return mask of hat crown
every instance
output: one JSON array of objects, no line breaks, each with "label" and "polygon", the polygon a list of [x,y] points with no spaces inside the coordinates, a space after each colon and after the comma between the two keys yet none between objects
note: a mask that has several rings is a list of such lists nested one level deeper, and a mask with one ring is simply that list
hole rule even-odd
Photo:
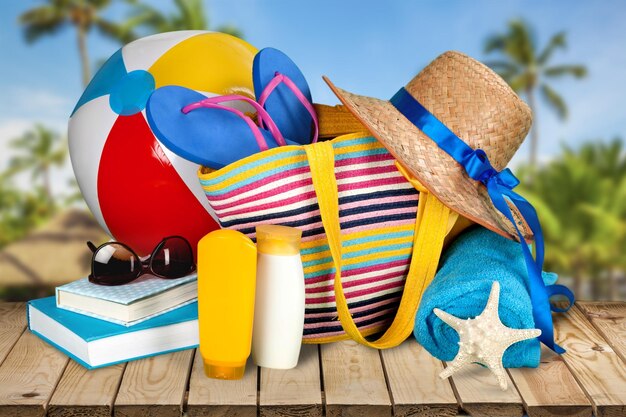
[{"label": "hat crown", "polygon": [[498,170],[504,169],[526,137],[532,123],[532,115],[528,106],[520,99],[503,79],[483,64],[459,52],[450,51],[441,55],[433,61],[405,86],[406,90],[429,111],[472,148],[484,150],[494,168]]}]

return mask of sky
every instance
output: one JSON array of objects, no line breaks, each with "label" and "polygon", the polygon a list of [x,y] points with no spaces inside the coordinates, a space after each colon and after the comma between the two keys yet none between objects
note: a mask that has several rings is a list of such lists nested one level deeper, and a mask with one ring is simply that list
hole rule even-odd
[{"label": "sky", "polygon": [[[587,140],[609,140],[618,136],[626,139],[626,110],[622,100],[626,93],[626,2],[607,0],[603,1],[475,0],[388,1],[352,0],[281,1],[275,0],[206,0],[211,28],[226,24],[233,25],[242,31],[246,40],[257,48],[271,46],[282,50],[297,63],[309,82],[315,102],[333,104],[339,103],[320,77],[327,74],[338,86],[353,92],[380,98],[389,98],[433,59],[445,50],[459,50],[481,61],[496,57],[484,54],[484,41],[490,34],[504,32],[508,21],[521,17],[533,25],[540,48],[556,32],[567,31],[567,50],[555,52],[553,63],[585,64],[590,72],[584,80],[564,79],[550,83],[564,98],[569,108],[569,118],[563,122],[541,102],[534,117],[538,127],[540,160],[546,161],[556,155],[563,143],[574,147]],[[11,154],[6,144],[38,121],[65,133],[69,114],[82,92],[79,61],[75,31],[69,27],[32,45],[26,44],[17,18],[22,12],[44,2],[36,0],[12,1],[0,0],[0,170],[5,166]],[[87,40],[92,62],[107,58],[121,46],[93,32]],[[72,172],[69,165],[54,174],[54,192],[62,192]],[[113,19],[123,19],[129,12],[125,6],[114,3],[104,15]],[[171,0],[150,1],[153,6],[166,11],[174,9]],[[528,158],[527,142],[514,158],[513,165]]]}]

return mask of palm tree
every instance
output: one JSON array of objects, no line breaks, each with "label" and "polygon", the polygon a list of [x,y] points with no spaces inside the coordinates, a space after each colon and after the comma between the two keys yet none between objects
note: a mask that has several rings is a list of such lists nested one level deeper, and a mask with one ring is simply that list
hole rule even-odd
[{"label": "palm tree", "polygon": [[566,47],[566,32],[560,32],[552,36],[546,46],[540,51],[532,30],[528,24],[521,20],[514,20],[509,23],[507,33],[493,34],[486,40],[485,53],[497,52],[501,53],[503,59],[487,63],[491,67],[503,77],[516,92],[520,92],[524,94],[533,113],[535,122],[531,132],[530,166],[535,168],[537,159],[538,133],[535,96],[538,89],[545,102],[557,113],[559,118],[563,119],[567,118],[567,107],[565,101],[547,82],[551,80],[565,76],[572,76],[579,79],[587,75],[587,70],[585,66],[579,65],[551,65],[550,61],[555,51]]},{"label": "palm tree", "polygon": [[[120,24],[105,19],[101,14],[110,4],[112,0],[47,0],[43,4],[27,11],[19,17],[19,22],[23,25],[25,40],[30,43],[39,40],[42,36],[56,33],[68,26],[76,27],[77,40],[81,62],[83,86],[87,85],[91,79],[90,62],[86,42],[86,38],[91,29],[95,27],[103,34],[115,40],[125,43],[135,38],[132,28],[133,21]],[[123,0],[128,3],[134,3],[134,0]]]},{"label": "palm tree", "polygon": [[[173,0],[176,10],[173,14],[165,15],[158,10],[147,4],[140,3],[136,5],[135,10],[129,21],[131,21],[137,26],[147,28],[149,32],[158,33],[181,30],[209,30],[209,26],[203,0]],[[241,38],[242,34],[240,30],[231,25],[225,25],[217,28],[217,30]]]},{"label": "palm tree", "polygon": [[28,131],[22,136],[13,140],[10,144],[11,148],[21,152],[10,159],[7,176],[12,176],[18,173],[26,171],[31,171],[33,181],[41,177],[43,194],[47,204],[52,210],[54,206],[54,202],[51,188],[50,175],[51,168],[62,166],[67,158],[67,147],[65,143],[57,133],[37,123],[32,130]]},{"label": "palm tree", "polygon": [[51,214],[50,208],[45,200],[41,187],[34,187],[33,190],[26,192],[17,189],[11,180],[11,178],[3,173],[0,176],[0,248],[13,241],[22,237],[31,229],[47,219]]},{"label": "palm tree", "polygon": [[527,169],[520,171],[523,179],[520,190],[535,206],[542,221],[547,249],[545,267],[573,278],[575,291],[581,296],[583,279],[590,279],[592,296],[598,298],[602,289],[610,297],[617,296],[617,280],[626,272],[626,258],[623,249],[626,245],[626,157],[622,140],[617,139],[610,143],[588,142],[575,151],[565,146],[561,155],[536,171]]}]

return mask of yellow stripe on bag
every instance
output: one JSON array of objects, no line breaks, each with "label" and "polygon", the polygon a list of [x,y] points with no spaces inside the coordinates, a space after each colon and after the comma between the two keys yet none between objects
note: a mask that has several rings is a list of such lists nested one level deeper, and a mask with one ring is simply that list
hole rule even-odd
[{"label": "yellow stripe on bag", "polygon": [[[380,235],[383,236],[403,232],[413,231],[415,225],[411,224],[412,225],[396,225],[390,226],[376,227],[376,235]],[[368,229],[344,234],[344,242],[348,242],[372,236],[372,229]],[[309,241],[302,242],[301,249],[307,249],[320,246],[324,244],[318,239]],[[387,241],[386,237],[384,240]]]},{"label": "yellow stripe on bag", "polygon": [[[384,258],[391,257],[408,256],[412,251],[412,247],[403,249],[380,252],[373,254],[366,254],[357,257],[346,259],[342,262],[342,265],[349,266],[365,262],[366,261],[373,261]],[[332,265],[332,260],[328,260],[330,261],[327,263],[305,268],[305,273],[312,273],[324,270],[329,268],[329,264]],[[331,252],[325,252],[325,256],[319,257],[322,258],[327,257],[333,253]]]},{"label": "yellow stripe on bag", "polygon": [[381,349],[397,346],[409,336],[413,328],[415,315],[424,290],[434,277],[439,260],[448,226],[449,209],[433,196],[429,194],[425,188],[421,187],[414,235],[413,254],[402,297],[398,311],[390,327],[377,341],[370,342],[362,335],[351,316],[343,290],[341,279],[342,261],[342,237],[340,228],[337,185],[334,173],[334,149],[328,141],[306,146],[305,147],[312,174],[313,183],[318,199],[322,221],[325,230],[336,271],[334,286],[338,315],[343,328],[352,339],[366,346]]},{"label": "yellow stripe on bag", "polygon": [[[351,254],[353,253],[370,251],[369,255],[374,255],[377,257],[386,257],[391,256],[389,252],[398,249],[390,249],[377,251],[374,253],[370,253],[382,247],[394,247],[400,245],[405,245],[412,242],[412,237],[398,237],[396,238],[388,239],[348,246],[348,248],[344,250],[344,254]],[[330,256],[330,250],[328,249],[319,252],[308,254],[304,254],[301,256],[303,262],[318,260]],[[412,248],[405,248],[410,252]]]}]

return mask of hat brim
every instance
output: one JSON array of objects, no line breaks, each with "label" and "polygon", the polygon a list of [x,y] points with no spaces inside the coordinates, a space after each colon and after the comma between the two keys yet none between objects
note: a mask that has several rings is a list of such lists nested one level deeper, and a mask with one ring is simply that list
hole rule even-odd
[{"label": "hat brim", "polygon": [[[326,77],[322,77],[340,100],[404,167],[415,176],[423,186],[449,208],[472,221],[509,239],[519,241],[518,235],[510,221],[495,208],[484,185],[470,178],[463,167],[454,160],[433,141],[407,119],[389,101],[353,94],[337,87]],[[532,232],[515,206],[509,202],[509,206],[519,228],[526,241],[533,241]]]}]

